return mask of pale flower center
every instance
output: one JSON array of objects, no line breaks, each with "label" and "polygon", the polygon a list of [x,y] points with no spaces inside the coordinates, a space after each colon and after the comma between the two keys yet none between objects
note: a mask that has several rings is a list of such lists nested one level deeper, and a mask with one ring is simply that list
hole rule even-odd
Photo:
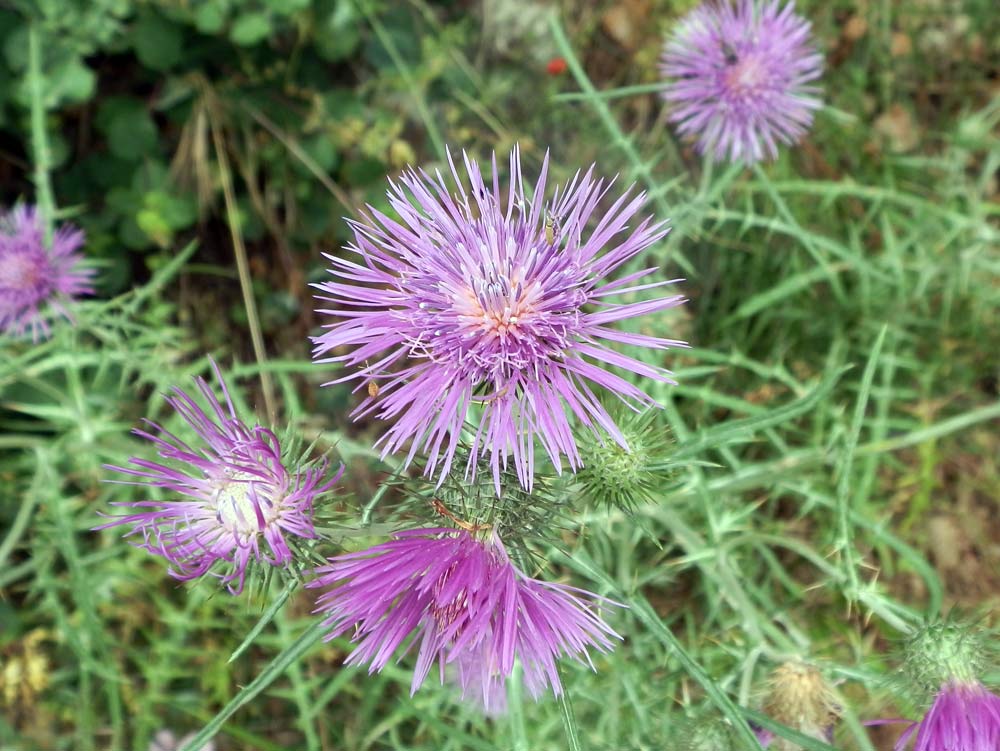
[{"label": "pale flower center", "polygon": [[280,503],[266,495],[267,485],[260,478],[245,472],[233,472],[215,481],[212,497],[219,523],[229,532],[242,537],[250,537],[258,534],[273,523],[280,515],[282,509]]},{"label": "pale flower center", "polygon": [[768,67],[763,59],[756,55],[748,54],[731,63],[724,75],[724,84],[733,96],[740,98],[749,98],[759,95],[767,85],[769,80]]},{"label": "pale flower center", "polygon": [[[503,341],[510,335],[516,335],[529,320],[535,309],[531,302],[529,289],[512,280],[505,283],[495,282],[484,285],[477,295],[472,289],[465,290],[463,295],[455,299],[455,309],[462,325],[479,333],[489,340],[499,337]],[[538,285],[533,283],[532,288]]]},{"label": "pale flower center", "polygon": [[0,260],[0,287],[20,291],[27,291],[38,287],[42,280],[43,269],[41,264],[29,254],[21,253],[15,253],[10,257]]}]

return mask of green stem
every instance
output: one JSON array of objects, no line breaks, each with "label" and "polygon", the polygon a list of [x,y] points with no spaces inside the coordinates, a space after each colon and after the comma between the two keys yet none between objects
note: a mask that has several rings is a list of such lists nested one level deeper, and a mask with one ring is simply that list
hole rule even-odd
[{"label": "green stem", "polygon": [[[321,742],[315,726],[315,720],[310,714],[309,688],[300,668],[297,663],[293,662],[289,665],[287,672],[292,686],[292,692],[298,711],[298,724],[305,737],[307,751],[319,751]],[[283,617],[275,620],[281,640],[286,641],[288,634],[288,625]]]},{"label": "green stem", "polygon": [[[639,84],[596,92],[597,97],[605,100],[635,96],[663,91],[665,87],[664,82],[653,82],[651,83]],[[555,94],[553,99],[558,102],[590,101],[596,95],[583,91],[585,92],[566,92]]]},{"label": "green stem", "polygon": [[12,553],[26,530],[39,500],[39,495],[35,493],[28,493],[18,506],[18,511],[8,533],[0,546],[0,570],[7,570],[7,558]]},{"label": "green stem", "polygon": [[587,556],[579,551],[572,556],[556,548],[554,557],[561,560],[572,568],[579,570],[606,587],[613,597],[629,604],[631,611],[650,633],[664,645],[669,653],[677,659],[688,674],[701,685],[710,701],[728,718],[745,748],[759,751],[760,747],[755,735],[741,715],[741,710],[688,653],[680,642],[663,622],[646,598],[639,592],[625,593],[615,580]]},{"label": "green stem", "polygon": [[443,159],[447,153],[444,141],[426,101],[420,86],[390,35],[379,20],[376,14],[366,1],[357,2],[357,6],[365,16],[383,47],[398,70],[420,116],[438,157]]},{"label": "green stem", "polygon": [[859,596],[859,585],[851,519],[851,473],[876,369],[888,328],[888,323],[882,328],[873,347],[864,371],[841,463],[837,486],[838,526],[839,530],[837,547],[843,554],[847,581],[846,594],[849,604]]},{"label": "green stem", "polygon": [[255,358],[261,367],[260,376],[262,391],[268,417],[272,427],[277,426],[277,416],[274,386],[270,372],[263,368],[267,358],[260,321],[254,296],[246,250],[243,240],[239,213],[237,208],[230,167],[220,127],[214,118],[210,118],[210,126],[220,174],[228,223],[230,230],[244,304],[247,316]]},{"label": "green stem", "polygon": [[508,714],[514,751],[529,751],[530,747],[525,724],[523,701],[523,689],[522,670],[520,664],[516,664],[514,672],[508,685]]},{"label": "green stem", "polygon": [[274,618],[296,589],[299,583],[297,579],[290,579],[273,603],[267,609],[242,642],[230,656],[227,663],[231,663],[239,657],[256,639],[263,630]]},{"label": "green stem", "polygon": [[[549,18],[550,29],[560,53],[566,61],[568,68],[582,91],[582,95],[594,110],[611,137],[614,144],[624,153],[634,172],[645,184],[661,219],[665,219],[671,215],[671,210],[662,194],[657,193],[662,181],[657,181],[629,138],[620,128],[611,111],[590,80],[576,56],[556,14],[552,13]],[[674,259],[689,275],[694,275],[694,269],[678,249]]]},{"label": "green stem", "polygon": [[274,658],[270,664],[249,684],[241,690],[189,741],[178,751],[199,751],[222,727],[237,711],[255,698],[321,639],[325,629],[322,619],[316,619],[306,631]]},{"label": "green stem", "polygon": [[37,206],[42,219],[45,242],[47,247],[51,247],[55,206],[49,173],[51,161],[45,122],[46,114],[44,85],[39,34],[35,24],[30,24],[28,35],[28,85],[30,97],[30,116]]},{"label": "green stem", "polygon": [[558,702],[562,719],[567,736],[567,747],[568,751],[582,751],[582,746],[577,733],[577,727],[573,707],[568,695],[564,689],[558,698]]}]

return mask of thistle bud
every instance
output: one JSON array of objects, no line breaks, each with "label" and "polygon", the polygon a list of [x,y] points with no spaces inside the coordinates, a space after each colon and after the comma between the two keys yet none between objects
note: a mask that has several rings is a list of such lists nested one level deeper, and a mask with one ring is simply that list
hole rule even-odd
[{"label": "thistle bud", "polygon": [[577,472],[577,478],[592,503],[631,511],[642,502],[650,502],[670,479],[672,473],[667,460],[671,441],[665,428],[659,428],[652,422],[656,414],[651,411],[618,420],[627,448],[612,440],[588,434],[580,439],[583,467]]},{"label": "thistle bud", "polygon": [[902,649],[903,662],[901,671],[910,688],[918,692],[922,700],[937,692],[943,684],[953,681],[969,683],[974,681],[986,671],[989,665],[992,642],[983,631],[962,623],[948,620],[925,625],[907,639]]},{"label": "thistle bud", "polygon": [[701,712],[696,715],[685,719],[678,724],[671,736],[676,739],[674,743],[666,746],[669,751],[735,751],[739,748],[732,726],[722,718]]},{"label": "thistle bud", "polygon": [[[902,750],[915,738],[914,751],[992,751],[1000,748],[1000,697],[988,690],[979,678],[994,664],[996,656],[994,640],[973,625],[950,621],[927,624],[909,638],[903,648],[902,678],[908,679],[910,689],[923,697],[933,696],[929,709],[921,719],[908,722],[895,747]],[[880,723],[893,722],[881,719]]]},{"label": "thistle bud", "polygon": [[[833,727],[840,712],[832,691],[817,668],[800,661],[789,661],[774,670],[769,680],[763,709],[767,715],[784,725],[812,738],[828,741],[832,738]],[[797,744],[775,737],[768,747],[782,751],[793,751],[799,748]]]}]

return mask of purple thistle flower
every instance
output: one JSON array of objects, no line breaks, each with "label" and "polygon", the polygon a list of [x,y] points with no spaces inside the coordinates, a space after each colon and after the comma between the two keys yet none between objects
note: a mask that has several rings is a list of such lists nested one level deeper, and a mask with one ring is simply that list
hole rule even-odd
[{"label": "purple thistle flower", "polygon": [[686,16],[665,45],[661,61],[661,73],[671,80],[662,94],[674,107],[670,117],[681,135],[695,135],[699,153],[710,153],[714,159],[751,164],[766,158],[776,158],[778,143],[792,144],[801,138],[811,124],[814,110],[821,105],[818,88],[808,84],[822,75],[823,59],[812,43],[809,22],[794,13],[794,1],[782,6],[781,0],[721,0],[701,5]]},{"label": "purple thistle flower", "polygon": [[73,321],[66,305],[75,296],[94,293],[89,283],[94,271],[78,267],[83,257],[77,252],[84,242],[84,232],[71,225],[65,225],[56,230],[53,236],[51,249],[46,249],[42,224],[36,208],[18,205],[6,214],[0,215],[0,331],[19,336],[30,330],[34,342],[49,334],[50,328],[41,309],[47,305],[68,320]]},{"label": "purple thistle flower", "polygon": [[357,646],[346,660],[347,664],[369,664],[369,673],[382,670],[405,641],[404,653],[416,646],[417,656],[410,694],[419,688],[436,662],[443,683],[446,665],[454,665],[465,697],[474,699],[488,711],[502,710],[505,682],[514,668],[515,657],[522,662],[527,690],[537,699],[548,686],[556,696],[563,691],[555,661],[561,654],[591,665],[588,646],[605,653],[613,649],[612,638],[621,638],[594,611],[598,604],[619,604],[580,589],[530,578],[513,565],[495,531],[485,541],[462,529],[430,528],[397,532],[390,541],[363,551],[336,556],[319,569],[308,587],[336,586],[318,597],[316,611],[325,615],[330,630],[328,640],[351,630]]},{"label": "purple thistle flower", "polygon": [[190,425],[205,445],[196,449],[158,425],[146,420],[159,436],[137,428],[133,433],[156,444],[160,458],[176,463],[177,467],[133,457],[129,462],[137,468],[104,465],[109,469],[142,479],[119,482],[163,488],[183,498],[167,501],[146,500],[111,504],[142,510],[118,517],[96,529],[132,524],[127,535],[140,534],[143,541],[136,545],[170,562],[169,575],[184,581],[199,578],[220,564],[224,571],[217,575],[234,595],[242,591],[248,566],[253,562],[285,567],[294,559],[288,538],[314,539],[313,506],[317,497],[331,488],[342,477],[343,465],[330,480],[322,481],[328,467],[325,460],[312,466],[289,469],[283,464],[279,442],[274,433],[258,425],[250,428],[237,417],[228,389],[215,362],[211,363],[225,400],[225,410],[202,377],[194,379],[199,391],[210,407],[207,413],[179,387],[165,401]]},{"label": "purple thistle flower", "polygon": [[[894,747],[895,751],[903,751],[916,732],[915,751],[997,751],[1000,747],[1000,697],[990,692],[978,681],[953,680],[944,684],[936,696],[930,709],[921,721],[912,723],[902,734]],[[877,721],[869,724],[883,724],[890,721]]]},{"label": "purple thistle flower", "polygon": [[611,365],[653,380],[670,382],[668,371],[613,350],[606,342],[653,348],[684,346],[680,341],[614,330],[611,324],[682,304],[681,295],[627,303],[611,302],[613,296],[657,288],[678,281],[643,281],[657,269],[648,267],[612,281],[607,276],[662,238],[669,230],[647,218],[628,228],[644,202],[644,194],[620,196],[606,211],[597,208],[612,186],[594,177],[594,167],[557,189],[546,203],[547,155],[534,189],[526,188],[517,147],[510,156],[510,189],[501,191],[495,155],[489,185],[474,162],[464,155],[467,187],[449,154],[449,163],[457,190],[455,195],[440,172],[407,171],[387,194],[400,222],[370,208],[366,223],[351,221],[354,259],[329,256],[335,280],[317,285],[334,307],[318,311],[337,318],[315,341],[314,357],[356,369],[333,383],[355,379],[376,384],[352,415],[357,419],[368,415],[395,421],[380,439],[383,457],[411,442],[405,465],[422,449],[428,455],[426,474],[445,476],[452,465],[463,426],[473,417],[468,473],[474,477],[477,460],[488,455],[498,494],[501,471],[512,457],[521,486],[531,489],[534,465],[534,437],[538,437],[559,473],[563,455],[574,471],[582,465],[569,420],[572,414],[596,434],[601,428],[626,447],[623,435],[593,391],[596,384],[632,405],[656,404],[643,390],[606,368]]}]

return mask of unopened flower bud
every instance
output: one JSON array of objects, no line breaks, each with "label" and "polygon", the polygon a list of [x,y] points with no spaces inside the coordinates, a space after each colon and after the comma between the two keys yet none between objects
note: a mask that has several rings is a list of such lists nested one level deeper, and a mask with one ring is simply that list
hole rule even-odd
[{"label": "unopened flower bud", "polygon": [[593,502],[630,511],[641,503],[651,501],[656,493],[669,481],[671,473],[667,462],[670,440],[665,430],[657,430],[652,423],[653,412],[620,421],[627,448],[608,438],[601,440],[591,435],[582,440],[581,451],[584,466],[576,475],[587,495]]},{"label": "unopened flower bud", "polygon": [[911,688],[919,692],[922,699],[937,692],[943,684],[953,681],[968,683],[975,681],[987,670],[991,648],[990,641],[982,631],[961,622],[943,621],[926,625],[914,633],[904,644],[902,671]]},{"label": "unopened flower bud", "polygon": [[667,746],[668,751],[735,751],[738,747],[732,726],[721,717],[706,716],[704,712],[681,721],[671,735],[675,738],[675,742]]}]

